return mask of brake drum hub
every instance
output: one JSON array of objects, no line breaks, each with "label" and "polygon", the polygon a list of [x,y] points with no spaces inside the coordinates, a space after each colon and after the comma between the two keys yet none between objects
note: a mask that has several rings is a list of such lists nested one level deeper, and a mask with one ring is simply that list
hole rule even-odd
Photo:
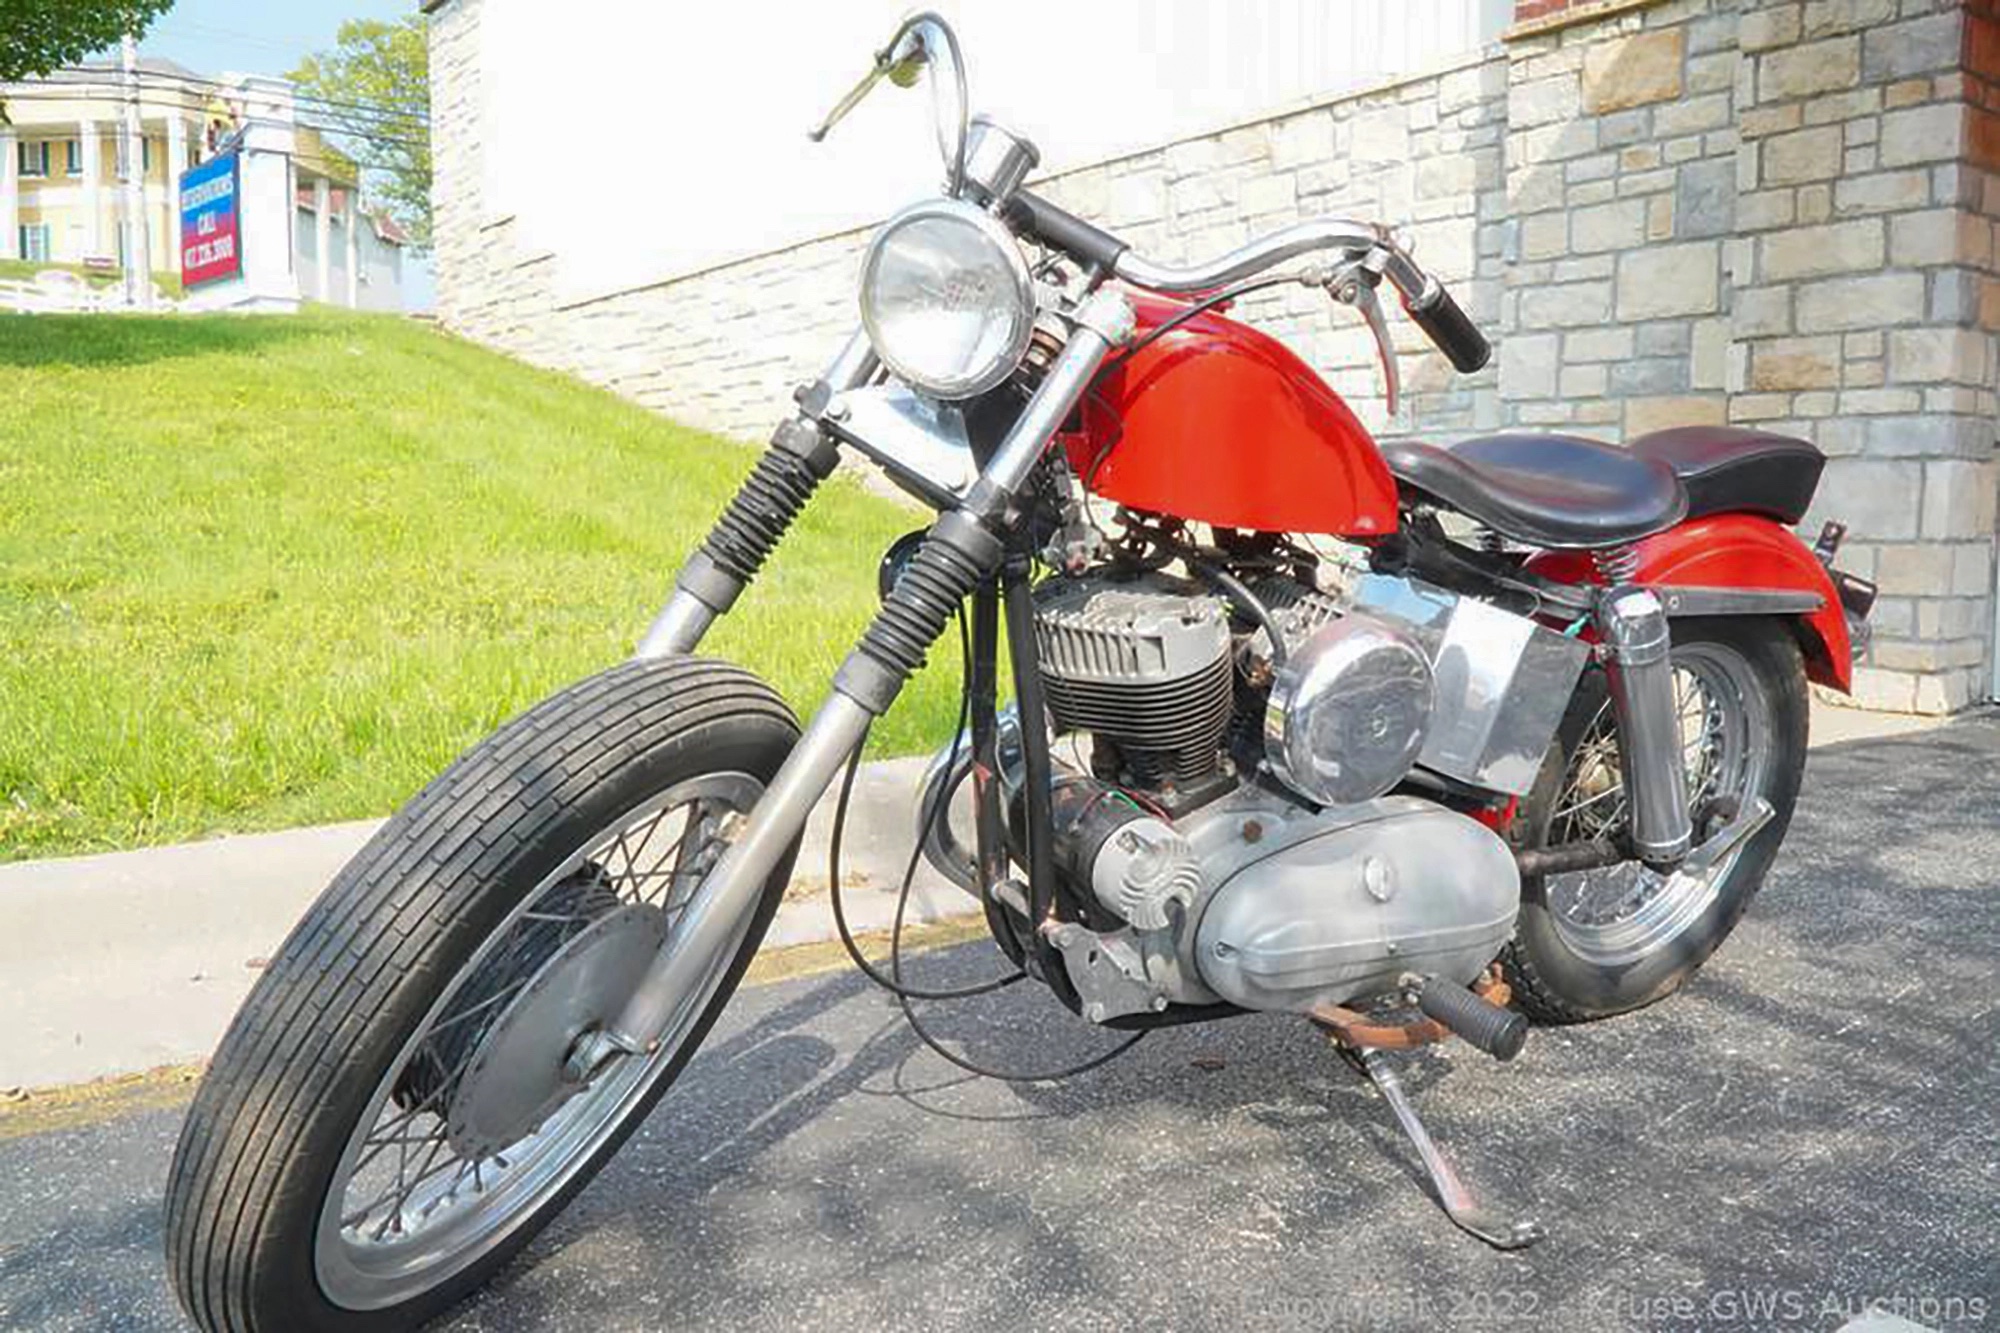
[{"label": "brake drum hub", "polygon": [[596,919],[553,952],[485,1034],[449,1101],[446,1120],[450,1144],[463,1157],[490,1155],[525,1136],[589,1083],[565,1077],[566,1062],[577,1041],[611,1021],[635,989],[668,934],[666,916],[657,906],[627,903]]}]

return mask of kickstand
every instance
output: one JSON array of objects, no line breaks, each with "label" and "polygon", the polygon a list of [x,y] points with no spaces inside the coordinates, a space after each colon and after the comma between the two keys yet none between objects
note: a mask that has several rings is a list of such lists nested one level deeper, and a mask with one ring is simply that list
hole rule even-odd
[{"label": "kickstand", "polygon": [[1477,1201],[1423,1125],[1393,1068],[1380,1050],[1341,1048],[1342,1054],[1373,1082],[1418,1152],[1428,1172],[1441,1205],[1455,1225],[1499,1250],[1523,1249],[1546,1237],[1545,1229],[1536,1221],[1505,1222]]}]

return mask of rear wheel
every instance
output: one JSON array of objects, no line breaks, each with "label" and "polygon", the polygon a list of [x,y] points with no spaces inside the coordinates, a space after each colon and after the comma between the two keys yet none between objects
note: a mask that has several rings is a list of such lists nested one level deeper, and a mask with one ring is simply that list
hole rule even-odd
[{"label": "rear wheel", "polygon": [[725,820],[752,807],[797,738],[786,706],[745,671],[682,657],[623,665],[552,697],[471,751],[399,813],[333,882],[251,994],[219,1049],[181,1132],[167,1197],[167,1251],[175,1289],[204,1330],[381,1330],[410,1328],[464,1296],[528,1242],[603,1165],[672,1083],[728,999],[763,935],[790,871],[787,857],[731,946],[706,961],[655,1051],[588,1068],[588,1038],[617,1014],[654,957],[677,948],[676,923],[720,854]]},{"label": "rear wheel", "polygon": [[[1520,1008],[1544,1022],[1574,1022],[1632,1011],[1673,991],[1707,959],[1734,928],[1769,870],[1784,837],[1797,796],[1806,754],[1809,694],[1798,645],[1784,623],[1732,618],[1673,623],[1673,658],[1689,798],[1697,843],[1714,831],[1724,812],[1757,796],[1771,804],[1773,819],[1730,858],[1713,884],[1652,874],[1635,862],[1526,880],[1516,932],[1502,959]],[[1594,668],[1584,677],[1534,788],[1522,801],[1508,835],[1518,846],[1532,847],[1623,837],[1627,816],[1616,732],[1603,673]]]}]

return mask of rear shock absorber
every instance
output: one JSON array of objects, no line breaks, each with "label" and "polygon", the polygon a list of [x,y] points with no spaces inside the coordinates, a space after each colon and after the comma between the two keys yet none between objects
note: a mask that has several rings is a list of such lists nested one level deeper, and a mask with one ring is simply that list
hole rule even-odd
[{"label": "rear shock absorber", "polygon": [[1646,588],[1622,584],[1608,589],[1599,598],[1596,615],[1615,723],[1634,854],[1651,866],[1675,865],[1691,849],[1692,833],[1667,615],[1657,596]]}]

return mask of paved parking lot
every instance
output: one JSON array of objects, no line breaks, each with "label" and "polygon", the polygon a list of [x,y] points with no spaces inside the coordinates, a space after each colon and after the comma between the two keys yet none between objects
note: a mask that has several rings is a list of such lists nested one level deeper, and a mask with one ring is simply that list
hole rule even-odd
[{"label": "paved parking lot", "polygon": [[[1453,1229],[1426,1196],[1413,1155],[1381,1105],[1301,1022],[1260,1017],[1158,1035],[1103,1071],[1056,1089],[965,1081],[917,1045],[887,1001],[846,972],[749,989],[640,1138],[503,1279],[440,1326],[454,1330],[871,1327],[962,1329],[1221,1327],[1839,1328],[1873,1302],[1932,1328],[2000,1324],[2000,721],[1987,717],[1916,736],[1817,749],[1789,847],[1764,895],[1725,952],[1680,996],[1624,1021],[1539,1033],[1517,1063],[1499,1067],[1462,1047],[1402,1060],[1420,1109],[1478,1186],[1546,1223],[1551,1239],[1520,1255],[1494,1254]],[[158,1258],[158,1193],[180,1110],[172,1106],[0,1141],[0,1327],[28,1329],[179,1328]],[[1024,986],[935,1021],[989,1060],[1040,1063],[1101,1040]],[[930,975],[971,977],[992,965],[989,947],[970,944],[924,960]]]}]

